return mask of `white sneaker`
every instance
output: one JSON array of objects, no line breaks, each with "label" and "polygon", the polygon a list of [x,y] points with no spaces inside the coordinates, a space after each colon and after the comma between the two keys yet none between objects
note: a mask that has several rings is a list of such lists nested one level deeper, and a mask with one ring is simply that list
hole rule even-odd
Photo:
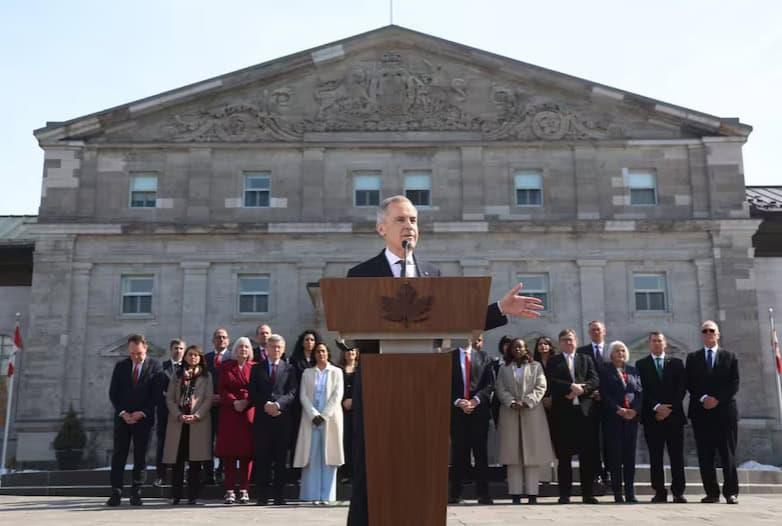
[{"label": "white sneaker", "polygon": [[247,504],[250,500],[249,495],[247,490],[240,490],[239,503],[243,504]]},{"label": "white sneaker", "polygon": [[229,505],[234,504],[236,500],[235,494],[233,490],[228,490],[225,495],[224,498],[224,504]]}]

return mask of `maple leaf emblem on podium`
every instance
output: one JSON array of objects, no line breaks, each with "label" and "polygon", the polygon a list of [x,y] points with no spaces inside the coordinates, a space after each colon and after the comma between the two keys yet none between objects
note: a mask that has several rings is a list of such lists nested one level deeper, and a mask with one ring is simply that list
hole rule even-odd
[{"label": "maple leaf emblem on podium", "polygon": [[384,319],[390,321],[403,323],[406,328],[411,323],[415,323],[425,321],[428,317],[433,301],[433,296],[419,298],[417,291],[408,283],[404,282],[398,289],[395,297],[381,297]]}]

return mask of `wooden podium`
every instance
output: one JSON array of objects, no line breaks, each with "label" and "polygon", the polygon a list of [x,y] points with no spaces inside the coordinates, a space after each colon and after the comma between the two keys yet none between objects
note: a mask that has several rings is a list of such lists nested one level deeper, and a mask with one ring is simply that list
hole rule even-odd
[{"label": "wooden podium", "polygon": [[451,354],[434,352],[433,341],[441,338],[466,339],[484,328],[490,283],[490,277],[418,278],[386,278],[324,278],[320,282],[328,329],[350,340],[379,340],[380,354],[361,354],[362,391],[369,520],[370,526],[445,526],[447,509],[449,433],[451,402]]}]

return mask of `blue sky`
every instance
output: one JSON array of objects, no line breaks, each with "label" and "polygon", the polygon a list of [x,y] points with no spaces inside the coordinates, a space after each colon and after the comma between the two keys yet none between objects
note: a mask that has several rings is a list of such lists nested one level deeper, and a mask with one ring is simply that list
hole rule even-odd
[{"label": "blue sky", "polygon": [[[3,102],[0,146],[2,150],[0,214],[37,214],[40,191],[43,155],[31,132],[51,121],[73,118],[386,25],[389,21],[389,0],[184,1],[0,0],[0,98]],[[743,152],[747,184],[782,184],[782,173],[777,155],[782,138],[782,2],[763,1],[739,2],[660,0],[653,2],[602,1],[560,1],[436,0],[394,0],[395,24],[531,63],[721,117],[738,117],[755,128]]]}]

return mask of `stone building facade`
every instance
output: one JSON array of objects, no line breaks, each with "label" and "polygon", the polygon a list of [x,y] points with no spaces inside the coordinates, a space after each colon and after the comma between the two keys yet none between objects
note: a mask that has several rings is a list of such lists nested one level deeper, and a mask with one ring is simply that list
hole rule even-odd
[{"label": "stone building facade", "polygon": [[262,321],[292,340],[304,327],[324,327],[306,285],[326,276],[343,276],[350,266],[380,251],[382,243],[374,232],[375,202],[405,192],[419,204],[422,241],[417,254],[441,267],[445,275],[491,275],[494,299],[520,279],[545,300],[548,309],[540,320],[516,321],[487,335],[487,347],[493,350],[501,334],[554,335],[564,326],[576,327],[585,337],[588,320],[605,319],[610,338],[630,342],[640,357],[648,330],[666,331],[677,356],[699,345],[699,322],[712,317],[721,323],[724,346],[737,352],[741,361],[741,457],[769,461],[782,457],[771,376],[762,361],[752,239],[760,220],[750,218],[745,199],[742,148],[752,129],[737,119],[711,116],[401,28],[391,26],[66,122],[51,122],[34,133],[45,153],[42,197],[37,226],[29,333],[16,414],[17,459],[29,463],[50,460],[49,444],[61,415],[73,404],[91,431],[91,460],[105,464],[111,444],[111,411],[107,396],[110,370],[125,352],[124,337],[141,331],[161,350],[173,336],[208,345],[212,329],[225,325],[233,337],[250,333]]}]

